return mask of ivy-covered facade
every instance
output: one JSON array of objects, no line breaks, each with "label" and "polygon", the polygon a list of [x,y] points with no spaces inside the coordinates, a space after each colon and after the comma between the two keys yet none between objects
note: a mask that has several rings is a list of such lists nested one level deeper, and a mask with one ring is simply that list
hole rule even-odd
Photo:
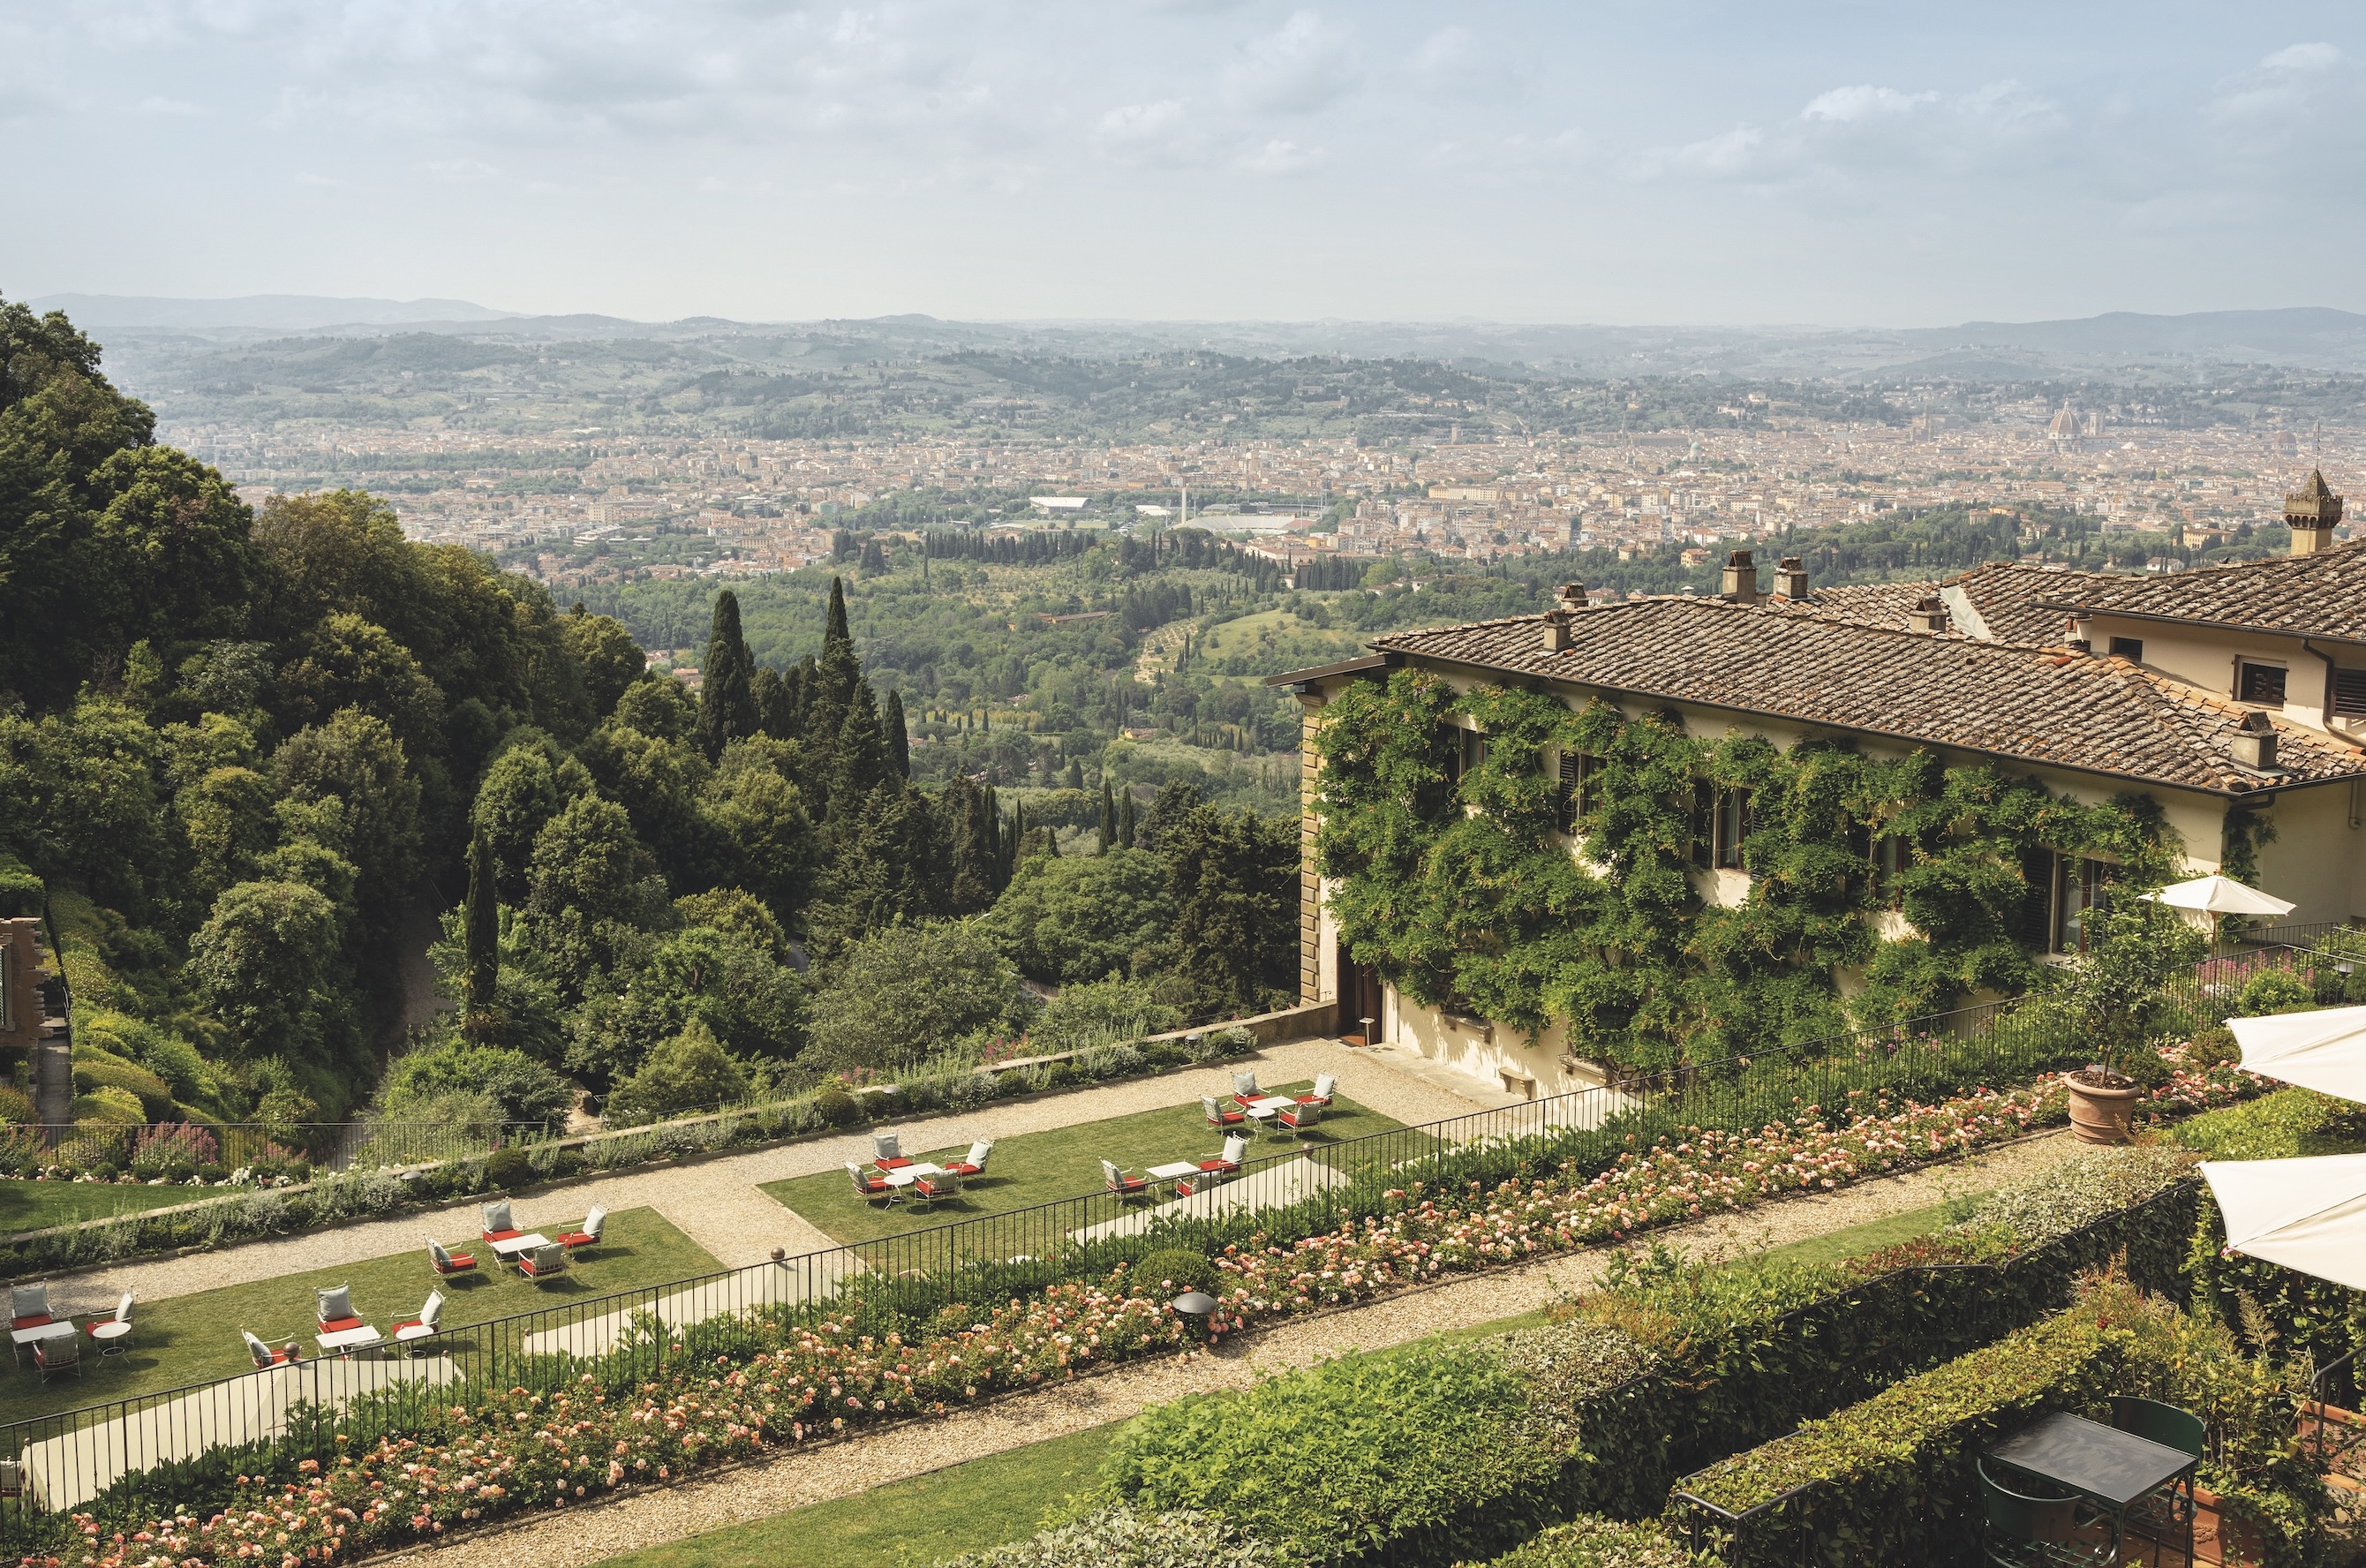
[{"label": "ivy-covered facade", "polygon": [[1305,703],[1309,822],[1301,986],[1306,1000],[1338,1000],[1341,1023],[1534,1093],[1892,1022],[2031,988],[2050,955],[2078,950],[2094,896],[2113,881],[2157,885],[2223,867],[2255,877],[2282,821],[2311,824],[2293,850],[2358,857],[2357,840],[2316,843],[2366,778],[2355,749],[2114,658],[1971,637],[1947,624],[1853,625],[1811,600],[1753,593],[1594,605],[1572,596],[1553,615],[1382,638],[1369,660],[1280,677]]}]

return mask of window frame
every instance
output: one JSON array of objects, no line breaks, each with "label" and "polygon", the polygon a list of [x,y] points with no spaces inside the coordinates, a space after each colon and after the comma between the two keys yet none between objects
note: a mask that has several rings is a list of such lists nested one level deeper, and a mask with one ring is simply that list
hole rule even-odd
[{"label": "window frame", "polygon": [[[2239,657],[2236,665],[2236,700],[2251,705],[2280,710],[2289,703],[2289,666]],[[2276,694],[2272,700],[2250,694],[2254,674],[2263,678],[2272,676]]]},{"label": "window frame", "polygon": [[1588,807],[1587,796],[1599,760],[1584,752],[1561,748],[1556,761],[1555,829],[1565,836],[1576,837]]},{"label": "window frame", "polygon": [[2111,656],[2124,658],[2131,661],[2139,663],[2143,662],[2144,638],[2114,635],[2109,638],[2108,651]]},{"label": "window frame", "polygon": [[2101,892],[2119,879],[2120,867],[2116,863],[2057,851],[2054,852],[2049,891],[2048,952],[2058,954],[2087,953],[2089,934],[2087,917],[2093,910]]},{"label": "window frame", "polygon": [[2338,717],[2366,717],[2366,667],[2353,668],[2336,668],[2333,676],[2332,716]]}]

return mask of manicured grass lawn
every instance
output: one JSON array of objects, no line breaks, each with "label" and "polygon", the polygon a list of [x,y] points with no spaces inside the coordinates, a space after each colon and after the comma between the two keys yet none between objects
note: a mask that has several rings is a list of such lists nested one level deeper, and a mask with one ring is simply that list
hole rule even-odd
[{"label": "manicured grass lawn", "polygon": [[[858,1196],[842,1169],[765,1184],[761,1190],[841,1242],[860,1242],[897,1235],[930,1226],[1103,1191],[1102,1158],[1138,1173],[1150,1166],[1214,1156],[1222,1148],[1224,1134],[1208,1126],[1199,1101],[997,1141],[986,1177],[965,1181],[958,1196],[925,1209],[907,1197],[890,1206]],[[1311,1131],[1308,1146],[1316,1150],[1402,1125],[1340,1095]],[[1249,1157],[1258,1159],[1291,1153],[1295,1141],[1268,1134],[1251,1139]],[[952,1146],[904,1152],[917,1160],[939,1164],[961,1158],[969,1145],[965,1142]],[[1297,1093],[1312,1089],[1311,1081],[1268,1087],[1271,1093]],[[1400,1157],[1412,1152],[1410,1146],[1395,1149]]]},{"label": "manicured grass lawn", "polygon": [[[539,1286],[496,1266],[489,1247],[470,1246],[479,1263],[476,1271],[438,1280],[429,1269],[423,1249],[136,1305],[130,1350],[103,1359],[85,1340],[83,1374],[39,1382],[29,1363],[0,1371],[0,1418],[22,1418],[214,1380],[252,1368],[239,1330],[250,1330],[275,1346],[298,1337],[307,1355],[316,1354],[313,1290],[350,1283],[358,1314],[382,1332],[416,1315],[431,1288],[445,1292],[444,1323],[454,1329],[578,1299],[713,1272],[719,1267],[709,1255],[651,1209],[638,1207],[609,1215],[602,1247],[587,1252],[564,1273]],[[456,1345],[466,1345],[466,1335],[446,1335]]]},{"label": "manicured grass lawn", "polygon": [[229,1190],[180,1185],[151,1186],[0,1179],[0,1235],[229,1196]]},{"label": "manicured grass lawn", "polygon": [[609,1559],[607,1568],[733,1568],[758,1562],[769,1568],[921,1568],[959,1554],[1024,1539],[1039,1529],[1048,1509],[1089,1488],[1121,1421],[974,1460],[849,1496]]}]

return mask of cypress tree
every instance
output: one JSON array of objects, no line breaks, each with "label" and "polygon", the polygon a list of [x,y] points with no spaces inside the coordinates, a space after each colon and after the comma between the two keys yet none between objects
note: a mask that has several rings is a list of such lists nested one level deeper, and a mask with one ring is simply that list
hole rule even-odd
[{"label": "cypress tree", "polygon": [[726,589],[716,598],[706,654],[698,718],[701,743],[710,761],[718,758],[727,741],[758,733],[758,717],[752,692],[752,660],[742,636],[738,604],[735,592]]},{"label": "cypress tree", "polygon": [[910,773],[909,739],[900,691],[891,689],[886,701],[884,721],[887,753],[888,777],[898,780],[907,780]]},{"label": "cypress tree", "polygon": [[1065,787],[1071,790],[1081,791],[1084,787],[1085,782],[1080,760],[1072,759],[1067,773]]},{"label": "cypress tree", "polygon": [[465,989],[463,1028],[470,1036],[480,1036],[490,1027],[496,1004],[500,960],[496,868],[490,838],[480,829],[474,835],[470,849],[468,883],[464,909]]},{"label": "cypress tree", "polygon": [[1121,795],[1118,827],[1118,841],[1121,847],[1130,849],[1134,848],[1136,834],[1136,810],[1133,794],[1130,787]]},{"label": "cypress tree", "polygon": [[819,697],[842,714],[847,704],[852,700],[854,683],[861,674],[861,666],[852,646],[842,579],[833,576],[823,649],[817,667],[820,679]]},{"label": "cypress tree", "polygon": [[859,808],[877,784],[889,777],[888,748],[874,694],[867,679],[859,677],[838,734],[835,749],[835,770],[830,787],[832,816],[847,815]]},{"label": "cypress tree", "polygon": [[1104,774],[1100,789],[1098,832],[1098,852],[1104,854],[1116,846],[1117,821],[1114,802],[1109,781]]},{"label": "cypress tree", "polygon": [[759,730],[766,736],[778,740],[792,741],[796,736],[789,681],[780,672],[769,667],[759,667],[750,683]]}]

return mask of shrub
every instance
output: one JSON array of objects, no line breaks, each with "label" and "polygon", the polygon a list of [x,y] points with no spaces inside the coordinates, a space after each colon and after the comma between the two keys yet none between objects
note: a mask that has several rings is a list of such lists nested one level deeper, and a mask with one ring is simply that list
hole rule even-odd
[{"label": "shrub", "polygon": [[1558,1468],[1559,1457],[1527,1425],[1520,1386],[1485,1349],[1459,1346],[1417,1355],[1348,1355],[1231,1395],[1190,1397],[1146,1411],[1121,1432],[1102,1470],[1103,1483],[1113,1498],[1141,1508],[1205,1510],[1307,1563],[1342,1563],[1369,1555],[1444,1561],[1497,1551],[1542,1522],[1542,1487]]},{"label": "shrub", "polygon": [[1209,1258],[1199,1253],[1175,1247],[1148,1252],[1133,1266],[1131,1276],[1139,1288],[1151,1292],[1171,1290],[1177,1292],[1193,1289],[1207,1291],[1215,1283],[1216,1272]]},{"label": "shrub", "polygon": [[654,1120],[663,1116],[708,1111],[746,1096],[747,1077],[703,1020],[693,1017],[678,1034],[653,1048],[637,1071],[615,1089],[605,1108],[610,1117],[625,1120]]},{"label": "shrub", "polygon": [[442,1097],[456,1093],[490,1097],[503,1122],[562,1125],[574,1102],[574,1091],[556,1071],[519,1051],[452,1040],[429,1050],[413,1052],[396,1060],[388,1075],[383,1114],[390,1121],[434,1119],[434,1104]]},{"label": "shrub", "polygon": [[1493,1561],[1487,1568],[1712,1568],[1717,1559],[1692,1551],[1656,1520],[1623,1522],[1594,1516],[1584,1516],[1548,1529],[1524,1545]]},{"label": "shrub", "polygon": [[1104,979],[1069,984],[1042,1010],[1031,1031],[1031,1043],[1038,1053],[1048,1054],[1121,1044],[1175,1028],[1183,1021],[1180,1010],[1161,1001],[1149,983],[1126,980],[1113,974]]},{"label": "shrub", "polygon": [[528,1149],[515,1145],[508,1145],[494,1151],[486,1157],[484,1164],[484,1180],[490,1190],[506,1191],[530,1184],[535,1176]]},{"label": "shrub", "polygon": [[144,1124],[148,1119],[146,1110],[135,1092],[119,1087],[105,1085],[76,1095],[70,1107],[70,1116],[77,1123],[93,1122],[130,1127]]},{"label": "shrub", "polygon": [[111,1054],[84,1046],[77,1051],[71,1066],[76,1093],[96,1095],[107,1089],[119,1089],[130,1096],[143,1121],[164,1121],[172,1116],[174,1102],[170,1087],[156,1074]]},{"label": "shrub", "polygon": [[46,890],[42,879],[12,855],[0,855],[0,918],[39,917],[44,911]]},{"label": "shrub", "polygon": [[813,1101],[814,1110],[824,1125],[843,1126],[858,1119],[861,1108],[855,1097],[840,1084],[832,1083],[825,1086],[816,1093]]},{"label": "shrub", "polygon": [[220,1150],[214,1136],[207,1129],[188,1123],[166,1123],[143,1130],[135,1140],[130,1160],[130,1172],[146,1179],[160,1177],[186,1180],[201,1168],[218,1163]]},{"label": "shrub", "polygon": [[1100,1509],[1071,1523],[1050,1528],[1027,1540],[949,1560],[939,1568],[1278,1568],[1282,1557],[1268,1545],[1244,1536],[1212,1515],[1187,1510],[1148,1514],[1113,1507]]},{"label": "shrub", "polygon": [[34,1123],[37,1114],[36,1108],[30,1097],[13,1086],[0,1084],[0,1125],[28,1125]]},{"label": "shrub", "polygon": [[2240,1063],[2241,1049],[2232,1032],[2222,1024],[2214,1024],[2195,1032],[2188,1048],[2188,1056],[2202,1069]]},{"label": "shrub", "polygon": [[2306,980],[2287,969],[2272,968],[2261,971],[2243,987],[2236,1006],[2240,1016],[2255,1016],[2309,1010],[2316,1005],[2314,988]]},{"label": "shrub", "polygon": [[2248,1102],[2206,1112],[2177,1127],[2171,1135],[2178,1145],[2213,1158],[2236,1161],[2366,1151],[2366,1109],[2302,1088],[2285,1088]]}]

